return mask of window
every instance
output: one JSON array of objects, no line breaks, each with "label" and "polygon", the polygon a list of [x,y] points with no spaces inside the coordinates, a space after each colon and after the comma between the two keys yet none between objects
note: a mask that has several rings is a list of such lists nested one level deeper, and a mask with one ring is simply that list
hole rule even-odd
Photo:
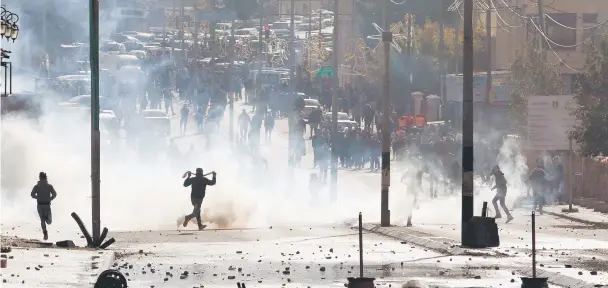
[{"label": "window", "polygon": [[599,15],[595,13],[584,13],[582,19],[583,17],[583,24],[582,37],[581,41],[585,41],[590,42],[594,45],[600,44],[602,36],[603,27],[598,27],[599,20],[598,22]]},{"label": "window", "polygon": [[576,50],[576,47],[562,47],[565,46],[571,46],[576,44],[577,40],[576,34],[577,22],[577,14],[573,13],[555,13],[546,15],[550,16],[545,18],[546,34],[547,37],[558,44],[550,43],[553,49],[558,50]]}]

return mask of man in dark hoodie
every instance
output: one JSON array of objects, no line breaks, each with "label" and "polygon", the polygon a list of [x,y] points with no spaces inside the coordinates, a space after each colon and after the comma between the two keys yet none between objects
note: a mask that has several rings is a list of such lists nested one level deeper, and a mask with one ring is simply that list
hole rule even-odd
[{"label": "man in dark hoodie", "polygon": [[37,200],[37,211],[41,221],[41,227],[43,231],[44,240],[48,240],[48,234],[46,229],[46,225],[52,224],[51,201],[56,198],[57,194],[53,186],[48,183],[47,176],[45,172],[39,172],[39,179],[38,183],[34,186],[31,193],[31,197]]},{"label": "man in dark hoodie", "polygon": [[499,203],[507,216],[507,219],[505,223],[508,223],[514,219],[508,210],[507,205],[506,207],[505,201],[507,190],[507,181],[503,173],[498,165],[497,165],[492,168],[492,174],[495,179],[495,185],[492,190],[496,189],[497,191],[495,196],[492,201],[496,215],[495,219],[499,219],[502,217],[500,211],[498,207],[497,202],[501,202]]},{"label": "man in dark hoodie", "polygon": [[202,230],[207,226],[202,224],[201,219],[201,207],[205,194],[207,186],[212,186],[216,184],[216,172],[212,172],[213,176],[211,180],[208,179],[203,176],[203,168],[197,168],[195,173],[195,177],[191,177],[191,173],[189,171],[187,177],[184,182],[183,186],[187,187],[191,186],[191,202],[194,207],[192,213],[186,216],[183,223],[183,226],[186,227],[188,223],[192,218],[196,218],[199,230]]}]

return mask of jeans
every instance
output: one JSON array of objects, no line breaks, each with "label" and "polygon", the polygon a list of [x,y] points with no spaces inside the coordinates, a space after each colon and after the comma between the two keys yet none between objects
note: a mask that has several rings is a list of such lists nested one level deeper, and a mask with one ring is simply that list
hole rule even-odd
[{"label": "jeans", "polygon": [[492,201],[496,215],[497,218],[501,217],[501,214],[497,204],[497,202],[500,202],[500,205],[507,216],[508,218],[512,217],[505,203],[506,194],[506,190],[502,191],[503,190],[499,189],[496,194]]},{"label": "jeans", "polygon": [[41,222],[41,226],[42,230],[46,233],[47,229],[46,228],[47,223],[49,226],[52,222],[52,217],[51,206],[48,204],[40,204],[38,205],[37,206],[37,211]]},{"label": "jeans", "polygon": [[193,218],[196,218],[197,222],[197,223],[200,227],[202,225],[201,218],[201,207],[203,200],[203,198],[201,198],[191,197],[191,204],[193,205],[193,209],[192,213],[186,216],[186,222]]}]

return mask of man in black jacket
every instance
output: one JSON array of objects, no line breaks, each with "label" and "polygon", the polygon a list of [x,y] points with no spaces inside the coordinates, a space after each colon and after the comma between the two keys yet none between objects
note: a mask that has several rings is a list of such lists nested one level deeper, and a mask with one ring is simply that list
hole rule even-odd
[{"label": "man in black jacket", "polygon": [[38,183],[34,186],[31,193],[31,197],[37,200],[37,209],[41,222],[41,227],[43,231],[44,240],[48,240],[48,234],[46,229],[46,225],[52,224],[51,201],[56,198],[57,194],[53,186],[48,183],[47,176],[45,172],[39,172],[39,179]]},{"label": "man in black jacket", "polygon": [[199,230],[202,230],[207,226],[202,224],[201,219],[201,207],[205,194],[207,186],[212,186],[216,184],[216,173],[212,172],[213,176],[211,180],[208,179],[203,176],[203,168],[197,168],[196,170],[195,177],[191,177],[191,173],[188,171],[188,176],[185,180],[183,186],[186,187],[191,186],[191,202],[194,207],[192,213],[186,216],[183,223],[183,226],[186,227],[188,223],[192,218],[196,218]]}]

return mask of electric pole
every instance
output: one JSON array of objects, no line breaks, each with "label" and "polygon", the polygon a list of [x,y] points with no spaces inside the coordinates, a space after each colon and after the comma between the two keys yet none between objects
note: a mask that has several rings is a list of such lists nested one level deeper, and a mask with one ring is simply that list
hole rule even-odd
[{"label": "electric pole", "polygon": [[263,26],[264,10],[264,0],[260,0],[259,5],[260,12],[259,13],[259,32],[258,55],[258,72],[255,78],[255,82],[256,100],[260,99],[261,87],[259,80],[261,76],[262,69],[263,53],[263,40],[262,35],[264,32]]},{"label": "electric pole", "polygon": [[461,207],[462,215],[461,236],[462,244],[465,244],[465,230],[466,224],[473,216],[474,203],[473,182],[473,100],[473,0],[464,0],[464,30],[463,53],[463,119],[462,166],[462,200]]},{"label": "electric pole", "polygon": [[181,49],[180,54],[182,54],[183,59],[185,60],[184,41],[184,8],[185,0],[183,0],[181,1],[180,20],[180,42],[181,40],[180,49]]},{"label": "electric pole", "polygon": [[89,0],[89,18],[90,40],[90,58],[91,80],[91,158],[92,204],[92,235],[93,241],[97,241],[100,236],[100,145],[99,114],[100,113],[99,76],[99,0]]},{"label": "electric pole", "polygon": [[440,98],[445,101],[444,85],[446,71],[445,56],[445,19],[444,21],[445,14],[445,10],[446,5],[445,4],[447,0],[443,0],[441,8],[441,16],[439,20],[439,27],[440,31],[439,32],[440,36],[439,42],[440,64]]},{"label": "electric pole", "polygon": [[290,7],[290,37],[289,46],[290,78],[290,84],[289,86],[291,91],[290,91],[293,95],[292,99],[295,99],[296,95],[295,76],[296,61],[294,44],[295,38],[295,0],[291,0]]},{"label": "electric pole", "polygon": [[[408,61],[407,78],[407,95],[411,96],[412,91],[411,90],[412,78],[411,67],[412,67],[411,63],[412,41],[412,14],[408,13],[407,42],[407,57]],[[410,101],[410,105],[409,110],[410,110],[412,115],[415,117],[415,100],[414,102],[412,98],[412,101]],[[386,31],[389,31],[390,27],[388,27]],[[384,25],[388,25],[388,22],[387,24]]]},{"label": "electric pole", "polygon": [[[172,3],[172,14],[173,18],[175,21],[175,29],[179,28],[178,27],[178,20],[176,8],[176,3],[174,0]],[[173,38],[171,40],[171,50],[174,51],[175,47],[175,42]],[[171,56],[173,57],[173,53]],[[173,32],[172,35],[174,35]]]},{"label": "electric pole", "polygon": [[392,38],[388,17],[388,13],[390,0],[385,0],[383,14],[384,30],[382,33],[382,37],[384,53],[384,81],[382,107],[382,131],[382,152],[381,157],[382,164],[381,191],[381,227],[390,227],[389,193],[390,183],[390,144],[391,132],[389,127],[390,117],[390,53]]},{"label": "electric pole", "polygon": [[542,0],[538,0],[538,4],[537,2],[538,8],[538,24],[541,31],[539,34],[538,43],[538,47],[539,51],[542,51],[544,47],[544,43],[545,37],[543,34],[547,35],[546,34],[545,29],[544,15],[543,8],[543,4]]},{"label": "electric pole", "polygon": [[[234,136],[234,91],[232,91],[233,82],[235,71],[234,67],[235,57],[235,39],[234,35],[235,29],[235,21],[234,18],[231,22],[230,43],[229,56],[228,58],[230,62],[229,66],[230,70],[230,73],[228,73],[228,81],[227,83],[230,109],[229,114],[229,140],[233,142]],[[232,5],[231,9],[236,13],[235,6],[235,1],[232,1]]]},{"label": "electric pole", "polygon": [[491,31],[492,27],[491,22],[491,7],[488,7],[486,14],[486,40],[487,62],[486,85],[486,104],[490,104],[490,95],[492,87],[492,38]]},{"label": "electric pole", "polygon": [[[332,202],[335,202],[337,198],[338,160],[337,136],[338,108],[338,92],[339,85],[338,60],[338,45],[339,37],[338,39],[339,16],[339,0],[334,0],[333,10],[334,14],[334,21],[332,45],[332,56],[334,75],[332,83],[333,92],[332,97],[332,103],[331,116],[332,120],[331,139],[332,144],[331,155],[331,170],[330,197]],[[321,25],[322,21],[320,21],[319,29],[321,33]],[[319,32],[319,39],[322,39],[321,34]],[[319,16],[321,20],[321,15],[319,15]]]}]

